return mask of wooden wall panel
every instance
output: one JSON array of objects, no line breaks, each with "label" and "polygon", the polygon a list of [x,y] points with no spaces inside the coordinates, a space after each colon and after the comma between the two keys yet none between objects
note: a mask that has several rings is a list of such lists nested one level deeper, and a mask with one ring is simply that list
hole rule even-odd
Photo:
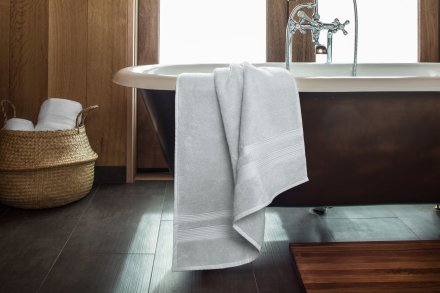
[{"label": "wooden wall panel", "polygon": [[9,78],[10,82],[10,97],[17,107],[17,114],[21,117],[35,121],[38,114],[40,105],[47,98],[48,72],[48,0],[15,0],[11,2],[10,31],[10,74]]},{"label": "wooden wall panel", "polygon": [[85,105],[87,93],[87,8],[88,10],[87,0],[50,0],[49,5],[49,43],[48,76],[48,93],[49,97],[60,97],[75,100]]},{"label": "wooden wall panel", "polygon": [[[138,40],[138,64],[155,64],[159,63],[159,20],[160,0],[139,0],[139,17]],[[149,115],[140,93],[139,92],[137,103],[137,164],[138,168],[166,168],[166,164],[162,154],[156,134]]]},{"label": "wooden wall panel", "polygon": [[285,62],[285,30],[287,22],[288,14],[288,5],[286,0],[267,0],[266,9],[267,9],[266,16],[266,21],[267,25],[266,32],[266,58],[268,62]]},{"label": "wooden wall panel", "polygon": [[[295,33],[292,40],[293,44],[292,55],[292,60],[295,62],[315,62],[315,57],[316,57],[314,49],[314,45],[312,41],[311,32],[307,30],[306,34],[302,34],[299,32]],[[297,5],[303,3],[309,3],[309,0],[299,0],[297,1],[293,1],[289,2],[289,12]],[[308,14],[312,11],[307,9],[305,10]]]},{"label": "wooden wall panel", "polygon": [[10,18],[10,0],[0,0],[0,99],[4,99],[9,97],[9,42]]},{"label": "wooden wall panel", "polygon": [[157,64],[159,61],[159,35],[160,31],[159,27],[160,17],[159,19],[160,11],[160,0],[139,0],[139,17],[138,40],[138,59],[139,63],[144,64]]},{"label": "wooden wall panel", "polygon": [[79,101],[86,105],[98,104],[101,108],[88,118],[87,128],[91,144],[100,156],[97,165],[123,167],[126,163],[126,112],[127,98],[131,94],[127,89],[112,83],[112,77],[117,70],[132,64],[134,43],[132,38],[134,25],[133,18],[129,19],[130,9],[134,10],[136,0],[0,0],[0,94],[11,98],[16,105],[19,116],[35,121],[41,103],[49,96],[57,96]]},{"label": "wooden wall panel", "polygon": [[126,136],[126,122],[127,92],[125,88],[112,83],[112,78],[116,71],[127,66],[127,49],[128,45],[127,30],[127,14],[128,4],[127,0],[89,0],[88,5],[88,22],[87,101],[88,105],[98,104],[100,108],[97,115],[91,115],[88,121],[88,133],[90,137],[92,146],[100,156],[96,165],[103,166],[125,166]]},{"label": "wooden wall panel", "polygon": [[[309,0],[292,1],[288,2],[285,0],[267,0],[267,62],[285,62],[285,31],[288,17],[292,9],[298,4],[310,2]],[[315,62],[314,46],[311,40],[310,31],[303,35],[297,31],[293,38],[292,61],[297,62]]]},{"label": "wooden wall panel", "polygon": [[440,1],[436,0],[419,0],[419,62],[440,62]]}]

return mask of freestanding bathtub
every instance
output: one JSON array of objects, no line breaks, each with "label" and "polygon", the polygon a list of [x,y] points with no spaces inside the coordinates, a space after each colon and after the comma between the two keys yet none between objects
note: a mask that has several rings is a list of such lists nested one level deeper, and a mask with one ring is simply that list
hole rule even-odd
[{"label": "freestanding bathtub", "polygon": [[[440,63],[394,64],[359,64],[358,77],[350,77],[351,65],[335,64],[294,63],[291,70],[298,85],[302,110],[309,178],[310,182],[285,192],[275,200],[274,205],[299,206],[310,206],[404,203],[440,203]],[[224,64],[207,64],[203,65],[155,65],[131,67],[120,70],[114,77],[114,82],[121,85],[141,89],[146,105],[150,111],[165,157],[172,172],[174,163],[174,100],[177,75],[184,72],[211,72],[214,68],[228,66]],[[284,63],[267,63],[257,65],[283,67]]]}]

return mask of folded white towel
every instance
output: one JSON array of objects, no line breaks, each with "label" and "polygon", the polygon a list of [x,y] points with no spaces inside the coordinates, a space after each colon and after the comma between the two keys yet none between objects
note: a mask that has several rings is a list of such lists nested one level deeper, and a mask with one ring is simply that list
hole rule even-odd
[{"label": "folded white towel", "polygon": [[178,77],[176,95],[175,190],[173,270],[219,269],[249,263],[257,258],[262,247],[265,222],[264,208],[279,194],[308,180],[300,105],[297,87],[289,72],[280,68],[257,68],[249,64],[244,64],[216,70],[213,74],[183,74]]},{"label": "folded white towel", "polygon": [[78,115],[82,109],[82,105],[75,101],[64,99],[54,98],[50,98],[45,101],[41,106],[40,111],[38,118],[38,122],[35,128],[36,132],[37,131],[63,130],[72,129],[76,127],[76,119]]},{"label": "folded white towel", "polygon": [[25,131],[34,131],[34,125],[31,121],[23,119],[17,118],[12,118],[10,119],[9,119],[4,127],[4,129],[8,130]]}]

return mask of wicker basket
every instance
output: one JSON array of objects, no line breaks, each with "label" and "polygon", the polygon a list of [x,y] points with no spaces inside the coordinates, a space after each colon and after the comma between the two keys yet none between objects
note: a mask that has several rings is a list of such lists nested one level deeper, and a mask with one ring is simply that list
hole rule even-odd
[{"label": "wicker basket", "polygon": [[[0,130],[0,203],[10,206],[27,209],[38,209],[55,207],[63,205],[79,200],[91,190],[94,178],[94,165],[98,156],[91,148],[85,131],[84,122],[86,116],[89,111],[98,107],[92,106],[83,110],[77,117],[77,128],[69,130],[51,131],[20,131]],[[13,117],[17,116],[13,104],[5,100],[0,102],[5,121],[7,117],[4,105],[9,104],[13,111]]]}]

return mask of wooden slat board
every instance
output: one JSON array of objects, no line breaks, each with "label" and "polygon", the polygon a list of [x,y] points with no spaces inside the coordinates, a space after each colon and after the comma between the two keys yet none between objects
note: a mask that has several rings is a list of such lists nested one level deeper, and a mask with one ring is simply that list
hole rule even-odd
[{"label": "wooden slat board", "polygon": [[97,166],[125,166],[126,140],[126,107],[128,92],[126,88],[113,84],[112,79],[115,72],[121,68],[132,65],[129,56],[132,52],[133,30],[129,29],[134,20],[129,18],[129,7],[135,5],[135,0],[104,1],[100,0],[22,0],[18,1],[0,0],[0,98],[11,98],[17,109],[17,113],[20,117],[35,121],[41,104],[47,97],[60,97],[79,101],[85,106],[95,104],[100,105],[100,109],[88,117],[87,130],[92,145],[99,155]]},{"label": "wooden slat board", "polygon": [[17,109],[17,114],[26,119],[35,120],[38,114],[41,103],[47,98],[48,70],[48,0],[35,1],[24,0],[20,1],[11,1],[10,5],[9,72],[9,97],[14,103]]},{"label": "wooden slat board", "polygon": [[49,41],[48,78],[48,93],[49,97],[60,97],[77,101],[86,106],[87,88],[87,76],[86,72],[87,64],[87,0],[57,0],[49,2]]},{"label": "wooden slat board", "polygon": [[284,62],[285,38],[285,30],[287,21],[288,13],[287,9],[288,5],[286,0],[267,0],[267,10],[266,15],[267,21],[266,36],[266,60],[269,62]]},{"label": "wooden slat board", "polygon": [[[160,0],[139,0],[139,17],[138,38],[138,64],[142,65],[149,64],[155,64],[159,63],[159,20]],[[138,91],[137,112],[137,168],[165,168],[167,167],[161,151],[158,139],[156,134],[149,114],[143,100],[141,93]]]},{"label": "wooden slat board", "polygon": [[[299,32],[296,32],[292,39],[292,60],[295,62],[315,62],[316,57],[315,52],[315,48],[312,39],[311,32],[307,31],[305,35]],[[289,2],[289,12],[293,10],[297,5],[304,3],[310,3],[310,0],[300,0],[298,1],[293,1]],[[310,9],[303,10],[310,15],[312,15]],[[322,43],[325,43],[324,39]]]},{"label": "wooden slat board", "polygon": [[290,248],[295,261],[300,279],[306,292],[371,292],[440,292],[440,241],[396,241],[394,242],[357,242],[323,243],[290,244]]},{"label": "wooden slat board", "polygon": [[139,53],[138,60],[140,64],[155,64],[159,62],[159,35],[160,31],[159,28],[160,0],[139,0],[139,16],[138,39],[138,51]]},{"label": "wooden slat board", "polygon": [[436,0],[419,0],[419,62],[440,62],[440,1]]},{"label": "wooden slat board", "polygon": [[100,156],[97,162],[98,166],[120,166],[125,165],[126,137],[126,121],[127,93],[125,88],[112,83],[112,78],[118,70],[127,66],[127,50],[129,39],[127,35],[127,0],[110,1],[106,0],[88,0],[88,47],[87,70],[87,103],[91,105],[98,104],[100,107],[98,115],[90,115],[88,122],[88,133],[92,147]]},{"label": "wooden slat board", "polygon": [[[297,5],[301,3],[307,3],[311,1],[306,0],[292,1],[288,3],[286,0],[267,0],[267,39],[266,43],[267,57],[268,62],[285,62],[285,31],[288,17],[291,10]],[[314,46],[311,37],[310,32],[308,32],[304,35],[298,32],[293,37],[292,61],[297,62],[315,62]]]},{"label": "wooden slat board", "polygon": [[[10,0],[0,0],[0,35],[1,33],[0,42],[0,99],[4,99],[9,97],[9,46],[10,10]],[[1,121],[0,126],[1,128]]]},{"label": "wooden slat board", "polygon": [[[287,2],[286,0],[267,0],[267,12],[266,21],[267,25],[266,29],[267,33],[266,50],[266,60],[269,62],[284,62],[285,49],[286,29],[287,20],[292,9],[299,4],[309,2],[308,0],[303,0]],[[292,45],[293,48],[292,53],[292,61],[297,62],[315,62],[315,56],[314,47],[309,31],[304,35],[298,32],[293,36]]]}]

